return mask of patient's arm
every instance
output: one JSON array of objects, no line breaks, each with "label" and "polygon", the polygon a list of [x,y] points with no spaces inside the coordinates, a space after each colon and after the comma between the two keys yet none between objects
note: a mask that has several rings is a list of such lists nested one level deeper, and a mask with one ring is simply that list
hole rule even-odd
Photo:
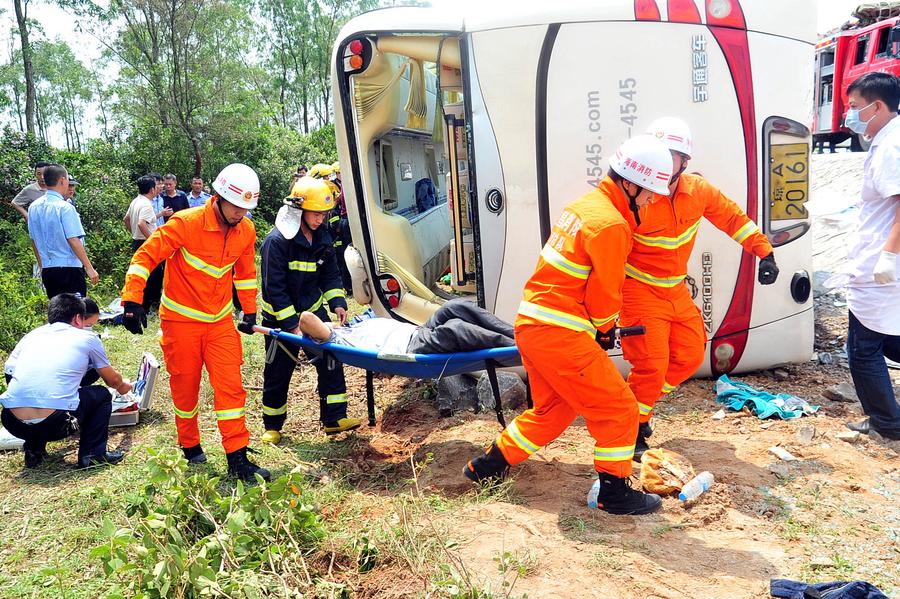
[{"label": "patient's arm", "polygon": [[331,323],[326,323],[313,313],[305,311],[300,315],[299,324],[299,328],[301,332],[317,341],[324,342],[330,339],[332,332],[332,328]]}]

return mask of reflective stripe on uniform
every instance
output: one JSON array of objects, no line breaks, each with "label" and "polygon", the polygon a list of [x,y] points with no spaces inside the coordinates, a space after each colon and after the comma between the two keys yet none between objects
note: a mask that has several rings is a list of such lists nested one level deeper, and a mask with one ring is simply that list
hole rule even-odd
[{"label": "reflective stripe on uniform", "polygon": [[629,445],[631,446],[611,447],[601,447],[595,446],[594,453],[594,461],[630,461],[634,455],[635,445]]},{"label": "reflective stripe on uniform", "polygon": [[335,247],[339,247],[343,245],[343,242],[340,240],[338,240],[334,242],[333,246]]},{"label": "reflective stripe on uniform", "polygon": [[345,298],[346,294],[343,289],[336,288],[327,291],[323,294],[323,298],[325,301],[329,301],[335,298]]},{"label": "reflective stripe on uniform", "polygon": [[649,274],[639,270],[630,264],[625,264],[625,271],[626,275],[640,281],[654,286],[663,287],[673,287],[683,282],[686,275],[682,275],[671,277],[655,277]]},{"label": "reflective stripe on uniform", "polygon": [[507,427],[505,431],[513,442],[523,451],[530,455],[538,451],[541,447],[535,444],[529,440],[522,434],[514,420]]},{"label": "reflective stripe on uniform", "polygon": [[700,220],[698,220],[677,237],[648,236],[637,234],[633,234],[634,241],[647,246],[656,247],[666,249],[676,249],[690,242],[695,235],[700,225]]},{"label": "reflective stripe on uniform", "polygon": [[177,408],[177,407],[173,408],[176,416],[185,419],[190,419],[196,417],[199,411],[199,402],[192,410],[188,411],[184,411]]},{"label": "reflective stripe on uniform", "polygon": [[599,329],[603,326],[612,321],[617,319],[619,315],[619,312],[617,312],[606,318],[597,319],[597,318],[590,317],[591,322],[595,328]]},{"label": "reflective stripe on uniform", "polygon": [[244,417],[245,413],[245,407],[230,409],[222,410],[216,410],[216,416],[217,420],[231,420],[238,419]]},{"label": "reflective stripe on uniform", "polygon": [[653,408],[653,406],[651,406],[644,404],[640,402],[637,402],[638,404],[640,415],[646,415],[651,413]]},{"label": "reflective stripe on uniform", "polygon": [[559,252],[550,246],[545,245],[540,254],[544,261],[564,273],[582,280],[587,279],[591,271],[591,266],[577,263],[566,258]]},{"label": "reflective stripe on uniform", "polygon": [[324,298],[321,294],[320,296],[316,302],[305,311],[311,312],[315,312],[322,306]]},{"label": "reflective stripe on uniform", "polygon": [[303,272],[315,272],[317,267],[317,262],[291,261],[287,264],[289,269]]},{"label": "reflective stripe on uniform", "polygon": [[256,279],[242,279],[240,280],[236,279],[233,281],[234,287],[238,290],[251,290],[257,288],[257,283]]},{"label": "reflective stripe on uniform", "polygon": [[134,275],[139,277],[145,280],[148,279],[150,272],[144,267],[138,264],[131,264],[126,272],[126,276],[130,275]]},{"label": "reflective stripe on uniform", "polygon": [[759,230],[755,223],[749,221],[735,232],[732,236],[733,239],[739,243],[741,243],[753,234],[758,232]]},{"label": "reflective stripe on uniform", "polygon": [[593,336],[596,331],[595,327],[586,319],[557,310],[545,307],[526,301],[522,301],[519,306],[518,314],[529,317],[542,322],[580,332],[586,332]]},{"label": "reflective stripe on uniform", "polygon": [[262,311],[272,316],[277,320],[283,320],[289,317],[297,314],[296,310],[293,305],[291,305],[277,312],[272,305],[262,300],[261,303]]},{"label": "reflective stripe on uniform", "polygon": [[172,300],[163,294],[161,298],[161,305],[172,311],[197,321],[210,323],[219,321],[229,315],[233,309],[232,301],[229,299],[226,305],[217,313],[208,313],[185,306]]},{"label": "reflective stripe on uniform", "polygon": [[325,399],[327,404],[331,404],[346,403],[347,399],[346,393],[342,393],[340,394],[333,394],[327,395]]},{"label": "reflective stripe on uniform", "polygon": [[332,224],[337,222],[340,220],[340,216],[338,215],[334,215],[329,218],[329,223]]},{"label": "reflective stripe on uniform", "polygon": [[675,390],[677,386],[673,386],[665,382],[664,383],[661,390],[662,393],[665,394],[669,393]]},{"label": "reflective stripe on uniform", "polygon": [[272,408],[268,406],[263,405],[263,414],[270,416],[277,416],[286,414],[287,410],[287,403],[278,408]]},{"label": "reflective stripe on uniform", "polygon": [[182,256],[187,263],[196,269],[218,279],[230,272],[234,265],[234,262],[221,267],[216,267],[203,261],[199,258],[191,254],[182,246],[181,251]]}]

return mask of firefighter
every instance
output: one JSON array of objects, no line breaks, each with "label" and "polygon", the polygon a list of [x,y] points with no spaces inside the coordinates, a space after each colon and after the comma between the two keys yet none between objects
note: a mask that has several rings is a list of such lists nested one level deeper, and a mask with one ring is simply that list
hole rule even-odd
[{"label": "firefighter", "polygon": [[[299,334],[299,313],[310,311],[324,321],[328,319],[326,304],[344,325],[346,318],[347,303],[334,254],[333,241],[325,222],[334,205],[333,193],[323,181],[308,176],[298,179],[276,218],[276,226],[265,238],[261,250],[263,325]],[[281,431],[287,416],[287,392],[296,363],[298,348],[280,345],[269,354],[270,345],[278,342],[266,336],[267,355],[271,356],[264,369],[263,402],[263,419],[266,431],[261,439],[274,445],[281,441]],[[342,366],[338,363],[330,369],[325,359],[315,361],[320,401],[320,417],[328,435],[359,428],[360,419],[347,417],[347,400],[346,385]]]},{"label": "firefighter", "polygon": [[647,132],[663,142],[671,152],[674,164],[674,174],[669,187],[669,196],[651,204],[641,215],[641,222],[634,234],[634,243],[625,267],[626,277],[623,289],[622,326],[644,325],[645,335],[625,338],[621,340],[624,357],[633,365],[627,381],[638,402],[640,413],[640,424],[636,440],[635,459],[639,459],[648,446],[646,440],[652,433],[650,421],[655,403],[692,375],[703,362],[706,342],[704,323],[685,281],[687,265],[702,217],[761,259],[757,280],[764,285],[775,283],[778,273],[771,244],[753,221],[732,201],[700,175],[683,173],[692,155],[692,138],[688,125],[678,118],[666,117],[652,122]]},{"label": "firefighter", "polygon": [[508,467],[521,462],[560,435],[580,414],[595,441],[594,464],[600,480],[598,507],[612,514],[646,514],[661,507],[660,497],[633,489],[630,484],[635,437],[638,425],[638,407],[634,397],[605,350],[613,347],[626,261],[632,243],[631,238],[639,218],[639,210],[657,194],[666,195],[673,164],[668,148],[651,136],[639,136],[625,142],[609,160],[610,170],[598,187],[565,207],[540,255],[535,272],[527,281],[515,324],[515,337],[531,386],[534,406],[517,417],[482,455],[469,462],[464,469],[465,476],[478,483],[489,483],[505,476]]},{"label": "firefighter", "polygon": [[335,208],[329,217],[328,226],[334,241],[335,253],[343,286],[347,294],[352,293],[352,280],[346,264],[344,252],[347,246],[351,243],[349,223],[345,206],[340,175],[340,166],[338,162],[330,164],[315,164],[310,171],[310,176],[325,181],[335,198]]},{"label": "firefighter", "polygon": [[268,481],[269,472],[250,461],[247,456],[249,433],[245,423],[245,391],[241,381],[242,344],[232,319],[232,285],[236,288],[245,313],[237,330],[250,334],[256,322],[256,301],[257,287],[254,254],[256,235],[252,220],[245,218],[247,211],[258,206],[259,180],[252,168],[236,162],[225,167],[213,182],[214,195],[202,207],[177,213],[151,235],[134,254],[127,273],[122,297],[124,306],[123,325],[131,332],[141,334],[147,317],[141,304],[148,276],[159,263],[166,262],[160,309],[161,346],[169,375],[179,443],[189,463],[204,463],[206,457],[201,447],[198,420],[199,403],[198,398],[202,366],[206,367],[214,394],[214,408],[228,463],[228,474],[251,483],[257,474]]}]

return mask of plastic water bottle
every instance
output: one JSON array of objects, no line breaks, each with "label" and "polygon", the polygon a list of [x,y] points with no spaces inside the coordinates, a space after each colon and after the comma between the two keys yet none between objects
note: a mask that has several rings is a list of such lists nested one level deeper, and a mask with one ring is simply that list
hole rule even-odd
[{"label": "plastic water bottle", "polygon": [[714,477],[712,473],[707,471],[703,471],[694,478],[686,483],[679,494],[679,500],[686,501],[696,499],[704,492],[709,489],[714,482]]},{"label": "plastic water bottle", "polygon": [[598,508],[598,498],[600,486],[600,482],[597,478],[589,491],[587,495],[587,504],[589,508],[594,509]]}]

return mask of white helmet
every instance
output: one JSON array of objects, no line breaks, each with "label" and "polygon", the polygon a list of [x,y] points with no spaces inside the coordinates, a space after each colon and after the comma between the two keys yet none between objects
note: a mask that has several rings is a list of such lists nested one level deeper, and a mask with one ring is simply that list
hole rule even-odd
[{"label": "white helmet", "polygon": [[660,141],[651,135],[639,135],[624,142],[609,160],[609,165],[612,170],[625,179],[657,194],[668,196],[670,194],[668,185],[673,171],[673,160],[668,148]]},{"label": "white helmet", "polygon": [[689,158],[692,156],[692,138],[690,130],[686,122],[680,119],[673,117],[663,117],[653,121],[648,128],[646,133],[655,137],[664,143],[671,151],[675,151],[685,155]]},{"label": "white helmet", "polygon": [[221,198],[236,206],[247,209],[253,209],[257,206],[260,186],[258,177],[254,170],[248,166],[240,163],[232,163],[221,170],[211,186]]}]

